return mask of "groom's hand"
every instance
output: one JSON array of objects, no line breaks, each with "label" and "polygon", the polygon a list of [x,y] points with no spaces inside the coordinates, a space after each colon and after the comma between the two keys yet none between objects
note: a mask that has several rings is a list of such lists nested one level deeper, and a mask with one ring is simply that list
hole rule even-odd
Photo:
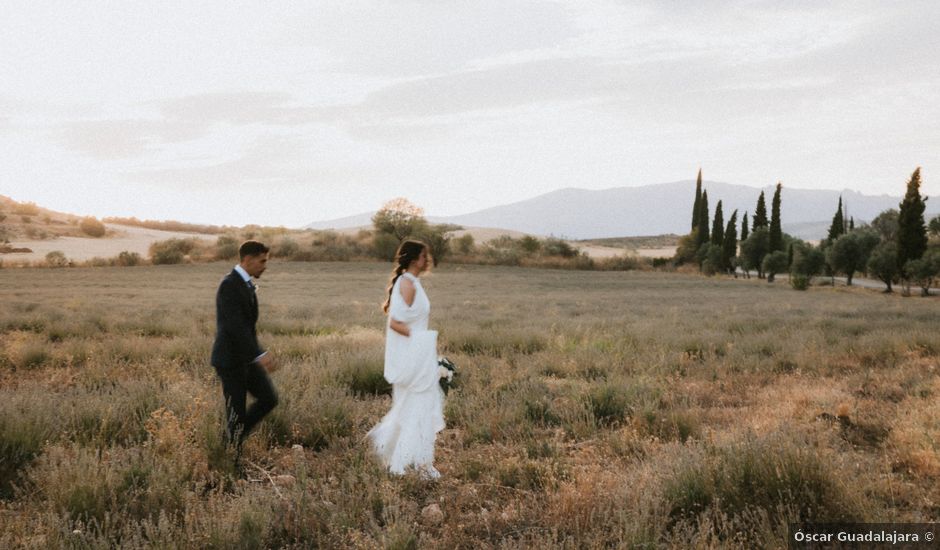
[{"label": "groom's hand", "polygon": [[273,373],[278,369],[278,365],[276,361],[271,353],[267,353],[258,360],[259,365],[263,368],[269,373]]}]

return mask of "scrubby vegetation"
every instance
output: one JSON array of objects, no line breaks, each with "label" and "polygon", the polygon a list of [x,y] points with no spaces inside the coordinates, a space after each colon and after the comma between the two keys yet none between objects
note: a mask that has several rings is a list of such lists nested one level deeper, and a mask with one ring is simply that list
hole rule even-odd
[{"label": "scrubby vegetation", "polygon": [[135,217],[106,217],[102,221],[113,224],[133,226],[172,232],[213,234],[220,234],[237,229],[232,227],[189,223],[174,221],[140,220]]},{"label": "scrubby vegetation", "polygon": [[97,238],[102,237],[106,234],[106,228],[103,223],[102,223],[93,217],[85,217],[80,221],[79,226],[83,233],[88,236]]},{"label": "scrubby vegetation", "polygon": [[381,379],[384,319],[379,308],[389,265],[375,262],[299,263],[275,259],[260,282],[261,341],[285,363],[274,378],[282,403],[246,445],[244,480],[221,444],[221,393],[207,360],[214,328],[213,293],[229,262],[166,267],[0,270],[0,494],[0,548],[40,548],[507,547],[781,547],[790,521],[937,521],[940,491],[938,310],[932,300],[907,300],[844,288],[812,287],[799,294],[780,284],[659,273],[605,273],[443,264],[425,279],[443,352],[458,364],[461,384],[447,396],[447,429],[439,436],[436,464],[445,476],[437,483],[390,476],[372,459],[362,437],[389,408],[388,388]]}]

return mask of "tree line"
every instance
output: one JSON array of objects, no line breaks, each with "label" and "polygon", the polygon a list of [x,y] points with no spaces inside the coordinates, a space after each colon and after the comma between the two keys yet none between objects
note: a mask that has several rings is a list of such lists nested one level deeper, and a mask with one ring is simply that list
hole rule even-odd
[{"label": "tree line", "polygon": [[641,258],[625,257],[593,259],[563,239],[552,237],[540,238],[528,235],[516,238],[504,235],[477,244],[470,233],[458,234],[463,227],[451,224],[431,224],[424,216],[423,210],[404,198],[398,198],[387,202],[373,215],[371,237],[373,255],[378,258],[391,261],[401,241],[408,239],[418,239],[429,245],[434,266],[446,259],[453,263],[464,263],[592,270],[627,270],[652,268],[651,262]]},{"label": "tree line", "polygon": [[854,218],[846,220],[841,196],[825,239],[815,246],[782,231],[781,218],[782,184],[777,182],[771,203],[771,212],[768,220],[764,191],[759,194],[750,225],[747,211],[742,215],[739,239],[736,209],[725,224],[721,200],[717,202],[710,224],[707,190],[702,188],[702,174],[700,169],[697,177],[690,232],[681,238],[674,260],[675,264],[693,264],[706,274],[725,273],[749,277],[752,270],[771,283],[777,274],[788,273],[791,286],[804,291],[815,276],[826,275],[833,284],[835,275],[844,275],[849,286],[857,273],[864,273],[885,283],[887,292],[891,292],[894,284],[903,283],[907,293],[912,285],[920,287],[922,295],[927,295],[929,289],[940,276],[940,215],[926,223],[924,216],[927,198],[920,195],[921,178],[919,166],[910,177],[905,195],[898,208],[884,211],[868,224],[856,228]]}]

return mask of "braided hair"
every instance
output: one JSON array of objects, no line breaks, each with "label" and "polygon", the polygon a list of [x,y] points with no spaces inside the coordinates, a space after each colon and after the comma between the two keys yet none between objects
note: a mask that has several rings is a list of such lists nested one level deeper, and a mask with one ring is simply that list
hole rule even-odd
[{"label": "braided hair", "polygon": [[390,305],[393,288],[397,280],[408,268],[413,261],[417,260],[422,252],[428,249],[425,243],[415,240],[405,240],[400,245],[396,252],[395,258],[396,266],[392,273],[387,289],[387,296],[382,308],[385,313],[388,313]]}]

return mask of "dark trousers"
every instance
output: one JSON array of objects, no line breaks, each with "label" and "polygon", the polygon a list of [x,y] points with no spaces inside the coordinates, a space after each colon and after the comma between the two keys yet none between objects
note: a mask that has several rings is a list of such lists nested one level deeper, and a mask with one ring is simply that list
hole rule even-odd
[{"label": "dark trousers", "polygon": [[[238,447],[259,421],[278,405],[278,397],[266,370],[254,362],[245,367],[230,369],[216,369],[221,382],[226,405],[227,429],[230,443]],[[246,409],[247,396],[249,392],[255,399],[254,403]]]}]

